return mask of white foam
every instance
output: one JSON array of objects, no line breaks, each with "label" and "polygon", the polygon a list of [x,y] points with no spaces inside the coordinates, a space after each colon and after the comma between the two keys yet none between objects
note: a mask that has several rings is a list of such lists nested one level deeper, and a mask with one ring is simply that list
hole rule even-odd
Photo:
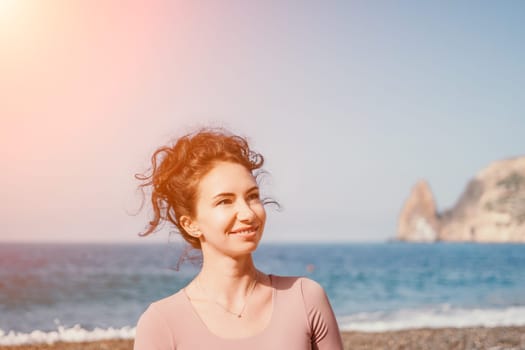
[{"label": "white foam", "polygon": [[[360,313],[338,318],[341,330],[346,330],[370,332],[378,332],[420,328],[445,328],[452,327],[456,328],[471,327],[525,326],[525,306],[519,306],[502,309],[468,309],[454,308],[447,305],[441,305],[433,308],[400,310],[389,312],[378,312]],[[90,330],[83,329],[78,325],[69,328],[58,325],[57,331],[46,332],[37,330],[27,333],[10,331],[7,333],[0,328],[0,345],[18,345],[42,343],[52,344],[59,341],[68,342],[78,342],[117,339],[134,339],[136,327],[109,328],[105,329],[97,328]]]},{"label": "white foam", "polygon": [[133,339],[135,335],[135,327],[109,328],[108,329],[96,328],[92,330],[88,330],[81,328],[78,324],[70,328],[66,328],[62,326],[58,326],[57,331],[46,332],[38,330],[35,330],[29,333],[25,333],[10,331],[7,333],[0,328],[0,345],[17,345],[43,343],[52,344],[59,341],[68,342],[75,342],[94,341],[114,339]]},{"label": "white foam", "polygon": [[338,322],[342,330],[349,330],[369,332],[377,332],[421,328],[444,328],[487,327],[510,326],[525,326],[525,307],[521,306],[511,307],[503,309],[468,309],[454,308],[447,305],[441,305],[437,307],[422,309],[399,310],[390,312],[361,313],[338,318]]}]

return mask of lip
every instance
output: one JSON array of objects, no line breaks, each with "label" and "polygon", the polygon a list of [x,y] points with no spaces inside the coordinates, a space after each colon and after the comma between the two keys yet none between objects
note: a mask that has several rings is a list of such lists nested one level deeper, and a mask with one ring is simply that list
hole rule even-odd
[{"label": "lip", "polygon": [[[259,227],[258,225],[255,226],[249,226],[230,231],[230,235],[249,236],[255,235]],[[240,233],[244,231],[249,231],[249,233]]]}]

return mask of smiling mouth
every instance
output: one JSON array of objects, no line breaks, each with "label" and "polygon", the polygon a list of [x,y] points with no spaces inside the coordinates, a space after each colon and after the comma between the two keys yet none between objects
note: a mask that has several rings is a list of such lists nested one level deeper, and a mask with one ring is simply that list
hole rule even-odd
[{"label": "smiling mouth", "polygon": [[248,235],[255,234],[258,229],[258,226],[252,226],[250,227],[249,227],[233,231],[230,232],[231,235]]}]

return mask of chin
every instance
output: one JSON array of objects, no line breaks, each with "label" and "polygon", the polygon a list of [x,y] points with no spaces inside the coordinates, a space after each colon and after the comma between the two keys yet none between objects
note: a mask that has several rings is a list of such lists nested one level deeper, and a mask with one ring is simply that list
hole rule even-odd
[{"label": "chin", "polygon": [[253,253],[258,248],[259,244],[259,240],[247,242],[244,243],[244,247],[236,249],[239,256]]}]

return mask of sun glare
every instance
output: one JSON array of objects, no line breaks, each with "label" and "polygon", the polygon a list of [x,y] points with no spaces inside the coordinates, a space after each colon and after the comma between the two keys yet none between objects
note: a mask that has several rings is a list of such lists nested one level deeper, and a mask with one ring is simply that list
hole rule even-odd
[{"label": "sun glare", "polygon": [[0,0],[0,38],[9,42],[20,40],[23,37],[28,25],[31,25],[33,15],[30,1],[18,0]]},{"label": "sun glare", "polygon": [[2,25],[7,24],[3,22],[9,22],[13,20],[17,15],[20,9],[20,2],[16,0],[0,0],[0,24]]},{"label": "sun glare", "polygon": [[[42,11],[45,10],[44,2],[24,0],[0,0],[0,34],[6,35],[9,37],[15,37],[28,30],[30,30],[36,26],[39,22],[37,19],[42,16]],[[48,3],[47,8],[51,7]]]}]

